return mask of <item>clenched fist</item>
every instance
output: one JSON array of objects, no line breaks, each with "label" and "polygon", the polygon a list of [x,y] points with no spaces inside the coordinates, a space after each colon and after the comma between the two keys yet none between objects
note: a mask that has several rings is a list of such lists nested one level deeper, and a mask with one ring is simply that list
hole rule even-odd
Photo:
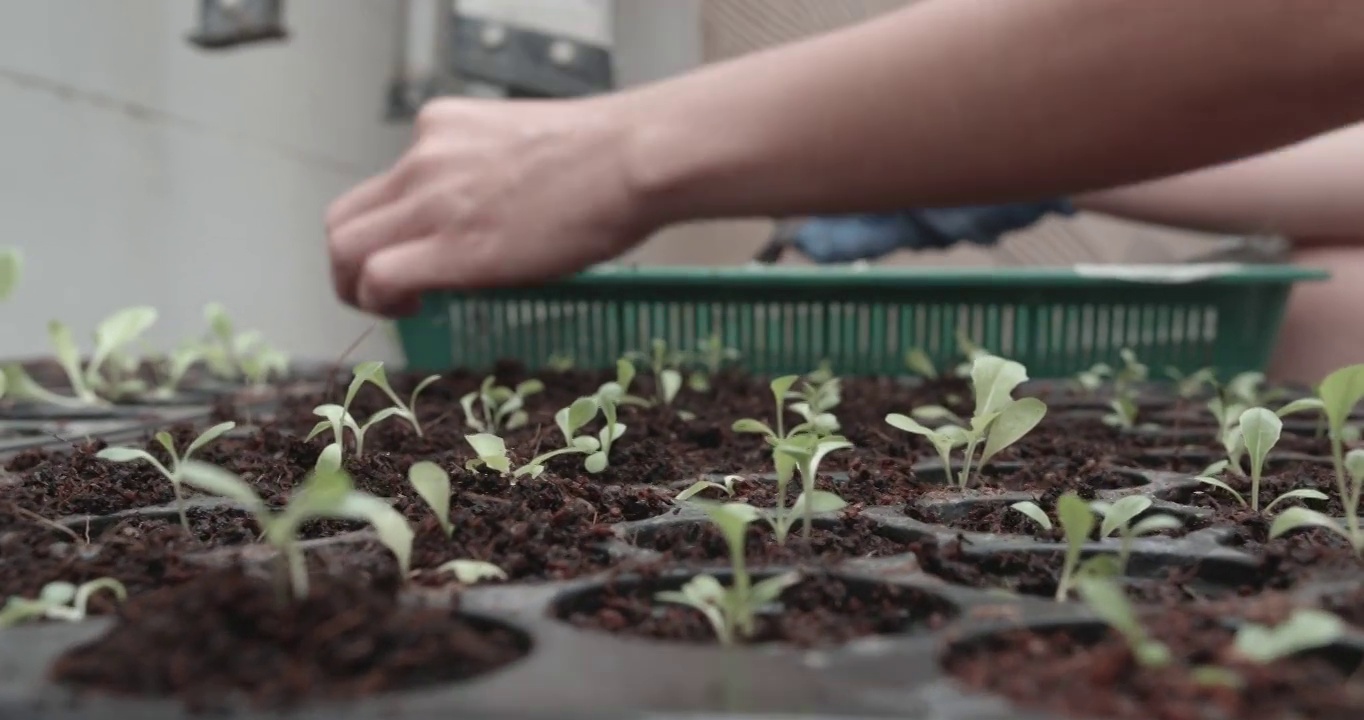
[{"label": "clenched fist", "polygon": [[473,289],[530,284],[555,279],[617,256],[656,228],[645,217],[625,164],[628,124],[608,101],[597,99],[565,101],[501,101],[441,98],[426,105],[417,117],[415,139],[409,151],[388,171],[367,181],[334,202],[326,217],[335,290],[344,301],[366,311],[391,316],[415,313],[422,291],[439,289]]}]

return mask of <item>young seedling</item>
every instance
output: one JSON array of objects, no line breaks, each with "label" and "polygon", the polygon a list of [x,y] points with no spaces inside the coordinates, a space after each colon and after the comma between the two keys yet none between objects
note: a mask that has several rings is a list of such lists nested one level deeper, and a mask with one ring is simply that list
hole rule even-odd
[{"label": "young seedling", "polygon": [[[560,409],[555,416],[556,425],[565,441],[565,447],[542,454],[534,458],[524,467],[517,471],[517,475],[527,475],[533,478],[538,477],[543,471],[547,462],[555,457],[571,454],[581,454],[592,457],[602,449],[603,441],[609,438],[604,429],[598,437],[587,435],[577,435],[580,430],[595,418],[603,406],[601,397],[591,396],[580,398],[567,408]],[[614,429],[608,442],[619,438]],[[611,421],[612,426],[619,426],[621,434],[625,427]],[[615,409],[614,404],[611,411],[614,415]]]},{"label": "young seedling", "polygon": [[718,375],[728,364],[738,361],[742,354],[736,349],[726,346],[722,337],[718,332],[708,337],[699,340],[693,356],[700,369],[693,371],[688,380],[688,384],[695,392],[708,392],[711,388],[711,379]]},{"label": "young seedling", "polygon": [[[784,507],[784,494],[781,490],[779,476],[779,497],[772,524],[779,540],[783,542],[795,517],[802,518],[802,536],[807,540],[811,537],[813,516],[817,513],[833,512],[847,506],[846,502],[833,493],[815,490],[815,484],[819,465],[824,457],[833,451],[854,447],[846,439],[836,436],[822,436],[811,432],[788,436],[774,449],[777,455],[786,456],[801,476],[802,492],[789,512]],[[789,483],[789,467],[778,466],[778,474],[787,473]]]},{"label": "young seedling", "polygon": [[431,508],[447,538],[453,535],[453,526],[450,518],[451,482],[449,476],[439,465],[429,461],[423,461],[414,464],[409,468],[408,479],[424,502]]},{"label": "young seedling", "polygon": [[[466,463],[466,468],[472,472],[477,472],[481,467],[486,467],[504,475],[511,473],[511,463],[504,440],[500,436],[486,433],[465,436],[466,441],[475,452],[475,457]],[[511,484],[516,485],[515,476]]]},{"label": "young seedling", "polygon": [[[1048,409],[1041,400],[1034,398],[1013,399],[1012,391],[1028,379],[1026,370],[1022,364],[987,354],[977,356],[971,371],[973,389],[976,403],[974,415],[968,424],[943,426],[937,429],[928,428],[908,416],[897,414],[887,415],[886,422],[897,429],[926,437],[938,452],[950,477],[952,451],[958,447],[965,446],[962,468],[958,477],[958,486],[963,489],[968,488],[974,468],[983,468],[1000,452],[1017,442],[1040,423]],[[983,443],[984,447],[977,459],[977,451]]]},{"label": "young seedling", "polygon": [[22,272],[23,260],[22,252],[18,248],[9,247],[0,249],[0,301],[7,300],[17,285]]},{"label": "young seedling", "polygon": [[1299,608],[1285,621],[1273,627],[1252,623],[1243,625],[1235,636],[1233,650],[1236,656],[1249,662],[1264,665],[1304,652],[1329,646],[1340,640],[1348,632],[1345,624],[1337,615],[1317,609]]},{"label": "young seedling", "polygon": [[[732,427],[733,431],[741,433],[759,434],[764,436],[768,443],[774,447],[788,436],[784,427],[785,401],[794,385],[800,378],[795,374],[776,378],[770,382],[769,386],[775,400],[775,429],[762,421],[747,418],[736,421]],[[798,427],[792,429],[792,435],[800,431]]]},{"label": "young seedling", "polygon": [[[1064,602],[1072,589],[1075,577],[1080,566],[1082,551],[1094,527],[1095,515],[1090,505],[1072,491],[1064,494],[1058,498],[1056,510],[1065,538],[1067,549],[1062,571],[1055,595],[1056,602]],[[1012,504],[1011,508],[1026,515],[1048,532],[1054,528],[1049,517],[1036,503],[1028,501]]]},{"label": "young seedling", "polygon": [[189,444],[182,455],[177,453],[173,439],[169,433],[164,431],[156,433],[155,439],[166,451],[170,458],[169,469],[147,451],[131,448],[107,448],[98,452],[97,457],[110,462],[121,463],[144,461],[150,464],[171,483],[181,524],[186,533],[191,533],[184,505],[182,486],[182,467],[184,462],[192,459],[195,452],[235,428],[235,422],[225,422],[207,429],[193,440]]},{"label": "young seedling", "polygon": [[[367,362],[356,366],[343,403],[322,405],[314,409],[314,414],[325,419],[316,425],[305,439],[310,440],[328,430],[332,430],[333,442],[319,462],[320,468],[324,460],[329,465],[335,460],[337,469],[345,446],[344,438],[345,430],[350,429],[354,441],[356,458],[363,455],[365,437],[371,428],[388,419],[397,416],[406,418],[415,425],[415,415],[411,409],[399,402],[398,406],[385,408],[371,415],[363,425],[358,423],[351,414],[349,408],[365,383],[372,382],[381,388],[388,387],[381,362]],[[418,393],[413,394],[413,403]]]},{"label": "young seedling", "polygon": [[[496,433],[517,429],[525,425],[530,418],[524,410],[526,398],[544,390],[543,382],[533,379],[525,381],[512,388],[497,385],[494,376],[488,376],[478,389],[463,396],[460,401],[468,426],[482,433]],[[477,402],[478,410],[474,410]]]},{"label": "young seedling", "polygon": [[1105,381],[1113,375],[1112,367],[1106,363],[1097,363],[1089,369],[1077,373],[1075,377],[1076,384],[1087,394],[1096,394],[1102,387]]},{"label": "young seedling", "polygon": [[204,354],[202,350],[197,344],[189,343],[180,347],[161,358],[160,365],[159,381],[149,394],[154,398],[161,399],[170,399],[176,396],[185,377],[191,369],[204,359]]},{"label": "young seedling", "polygon": [[9,628],[31,620],[46,619],[73,622],[83,621],[87,617],[89,599],[102,589],[113,594],[118,602],[126,601],[127,591],[124,585],[116,579],[106,577],[89,581],[79,585],[62,581],[50,582],[42,588],[37,598],[10,597],[0,609],[0,628]]},{"label": "young seedling", "polygon": [[649,353],[634,351],[627,354],[625,359],[647,363],[655,380],[655,403],[667,406],[672,404],[683,385],[683,370],[689,362],[689,354],[676,350],[669,350],[666,341],[657,338],[651,341]]},{"label": "young seedling", "polygon": [[[1221,460],[1207,467],[1194,478],[1200,483],[1224,491],[1233,497],[1237,503],[1248,508],[1249,504],[1243,495],[1217,476],[1226,471],[1229,465],[1228,460]],[[1313,489],[1304,488],[1287,491],[1264,506],[1262,513],[1268,515],[1272,509],[1282,502],[1294,499],[1325,501],[1329,499],[1325,494]]]},{"label": "young seedling", "polygon": [[924,349],[917,347],[912,347],[906,353],[904,361],[907,368],[912,374],[931,380],[940,378],[940,373],[932,359]]},{"label": "young seedling", "polygon": [[[1347,423],[1354,408],[1364,397],[1364,363],[1340,369],[1327,376],[1318,387],[1320,410],[1326,416],[1338,492],[1346,513],[1346,523],[1343,528],[1332,518],[1305,508],[1296,507],[1287,509],[1277,517],[1271,528],[1271,538],[1295,528],[1314,525],[1336,532],[1349,540],[1357,552],[1364,554],[1364,533],[1361,529],[1358,514],[1364,483],[1364,452],[1356,450],[1346,454],[1344,449]],[[1296,406],[1299,410],[1317,406],[1309,401],[1301,400],[1288,406],[1284,410]]]},{"label": "young seedling", "polygon": [[1332,532],[1345,539],[1358,554],[1364,555],[1364,533],[1360,529],[1358,514],[1361,492],[1364,487],[1364,449],[1354,449],[1347,454],[1343,462],[1344,470],[1350,478],[1350,485],[1346,487],[1342,496],[1345,506],[1345,526],[1341,525],[1337,520],[1323,513],[1299,506],[1287,508],[1277,516],[1271,525],[1270,538],[1276,538],[1292,530],[1310,527],[1318,527]]},{"label": "young seedling", "polygon": [[404,517],[383,499],[355,489],[351,477],[338,469],[322,469],[313,471],[281,511],[273,511],[259,496],[252,487],[235,474],[213,465],[191,460],[182,464],[182,481],[203,492],[234,501],[253,516],[263,531],[265,541],[276,549],[280,560],[281,598],[304,599],[308,594],[308,578],[305,560],[298,536],[301,525],[308,520],[323,518],[366,522],[374,527],[380,541],[395,554],[404,575],[409,574],[413,532]]},{"label": "young seedling", "polygon": [[742,477],[735,475],[724,476],[722,483],[705,480],[700,480],[678,493],[674,499],[674,503],[682,503],[709,489],[713,489],[723,493],[728,497],[732,498],[736,491],[736,484],[742,481]]},{"label": "young seedling", "polygon": [[1097,501],[1091,503],[1091,509],[1103,518],[1099,528],[1099,540],[1110,538],[1116,533],[1121,541],[1117,562],[1118,573],[1124,572],[1131,557],[1131,545],[1135,539],[1162,531],[1183,528],[1183,523],[1173,516],[1166,514],[1151,515],[1138,521],[1136,519],[1152,507],[1152,499],[1141,494],[1122,498],[1110,504]]},{"label": "young seedling", "polygon": [[598,397],[608,397],[613,400],[617,407],[627,405],[639,407],[652,407],[654,403],[650,400],[629,394],[630,388],[637,374],[636,368],[633,362],[626,358],[617,359],[616,370],[616,379],[600,386],[596,395]]},{"label": "young seedling", "polygon": [[134,307],[117,312],[100,323],[95,332],[95,347],[87,363],[82,368],[80,354],[70,329],[59,321],[49,322],[49,335],[54,348],[55,357],[68,379],[73,395],[66,396],[50,391],[31,379],[21,365],[11,364],[4,369],[11,394],[28,400],[68,408],[100,407],[146,392],[146,386],[139,380],[117,382],[106,376],[106,365],[110,359],[133,343],[155,323],[158,313],[153,307]]},{"label": "young seedling", "polygon": [[787,398],[800,400],[788,408],[806,421],[798,427],[803,428],[802,432],[812,432],[826,436],[832,435],[840,429],[839,422],[831,411],[841,403],[841,381],[836,377],[829,377],[818,381],[804,380],[800,392],[787,392]]},{"label": "young seedling", "polygon": [[733,586],[725,589],[713,575],[698,575],[684,585],[680,591],[659,592],[655,596],[658,601],[685,605],[700,611],[709,621],[722,645],[729,646],[752,637],[756,630],[756,615],[763,607],[777,600],[783,591],[801,580],[798,573],[787,573],[753,583],[745,567],[745,540],[748,526],[760,517],[758,510],[744,503],[729,503],[704,509],[725,538],[732,564]]},{"label": "young seedling", "polygon": [[[609,459],[615,441],[622,437],[627,428],[624,424],[618,422],[617,406],[613,397],[608,394],[598,394],[595,399],[604,419],[603,426],[598,435],[597,450],[588,455],[584,462],[585,469],[592,474],[598,474],[604,471],[609,465]],[[583,445],[574,447],[587,447]]]},{"label": "young seedling", "polygon": [[1173,658],[1166,645],[1150,637],[1141,623],[1121,587],[1112,579],[1094,576],[1085,576],[1076,579],[1076,589],[1082,600],[1092,612],[1123,637],[1136,661],[1145,668],[1157,668],[1167,666]]},{"label": "young seedling", "polygon": [[1113,398],[1110,403],[1112,412],[1103,419],[1109,425],[1124,429],[1131,429],[1135,427],[1139,412],[1136,402],[1140,389],[1138,385],[1149,378],[1149,368],[1138,360],[1134,352],[1127,347],[1120,351],[1121,366],[1113,373]]},{"label": "young seedling", "polygon": [[1175,382],[1179,397],[1185,400],[1191,400],[1201,395],[1205,387],[1215,386],[1216,380],[1216,371],[1212,368],[1203,368],[1188,374],[1172,366],[1165,369],[1166,376]]},{"label": "young seedling", "polygon": [[267,345],[258,331],[246,331],[238,334],[232,322],[221,303],[208,303],[203,310],[204,318],[209,327],[208,338],[199,348],[204,362],[212,375],[229,382],[245,381],[256,385],[265,384],[272,376],[283,377],[288,373],[290,359],[288,355]]},{"label": "young seedling", "polygon": [[577,365],[574,359],[571,355],[559,353],[554,353],[547,358],[545,366],[548,371],[562,373],[567,372],[573,369]]},{"label": "young seedling", "polygon": [[[454,528],[450,515],[450,490],[451,484],[449,476],[440,466],[428,461],[415,463],[409,470],[409,480],[422,498],[432,510],[446,536],[453,537]],[[502,569],[490,563],[464,559],[459,559],[446,562],[436,568],[435,573],[452,573],[461,584],[472,584],[491,579],[506,580],[508,575]]]},{"label": "young seedling", "polygon": [[966,360],[955,368],[955,374],[959,377],[969,377],[977,360],[992,355],[989,351],[971,339],[964,328],[958,328],[955,333],[955,339],[959,354]]},{"label": "young seedling", "polygon": [[424,434],[416,413],[416,403],[421,393],[432,384],[440,380],[440,375],[427,376],[416,385],[406,403],[401,399],[391,387],[381,362],[369,362],[359,365],[354,372],[357,377],[364,377],[366,381],[380,389],[393,404],[390,415],[403,419],[411,425],[418,437],[423,437]]}]

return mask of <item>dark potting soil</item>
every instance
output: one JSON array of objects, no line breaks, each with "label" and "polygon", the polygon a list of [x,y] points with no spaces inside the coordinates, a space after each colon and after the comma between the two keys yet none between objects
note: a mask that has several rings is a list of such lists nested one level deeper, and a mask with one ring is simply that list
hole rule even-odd
[{"label": "dark potting soil", "polygon": [[281,603],[274,583],[232,569],[214,572],[189,583],[136,598],[120,610],[111,629],[95,641],[68,651],[50,669],[52,680],[84,690],[124,696],[179,699],[198,711],[225,707],[241,696],[254,706],[276,708],[322,699],[344,699],[467,679],[502,668],[528,653],[528,642],[515,632],[462,618],[451,608],[403,608],[396,594],[396,583],[387,586],[335,577],[315,577],[306,600]]},{"label": "dark potting soil", "polygon": [[[1152,636],[1167,645],[1176,661],[1164,669],[1145,668],[1136,663],[1124,639],[1109,630],[1009,631],[983,641],[958,646],[947,653],[943,665],[970,691],[997,693],[1024,707],[1075,717],[1127,720],[1274,720],[1287,717],[1338,720],[1364,716],[1364,687],[1355,671],[1360,659],[1341,652],[1334,657],[1310,654],[1261,666],[1237,660],[1231,653],[1232,634],[1217,613],[1172,608],[1146,619],[1144,626]],[[1200,685],[1195,679],[1191,668],[1213,664],[1236,672],[1242,681],[1239,687]]]},{"label": "dark potting soil", "polygon": [[[935,629],[952,617],[948,604],[922,591],[894,585],[853,582],[813,573],[786,590],[779,599],[780,608],[758,614],[756,633],[748,642],[756,644],[779,643],[803,647],[835,646],[870,635],[911,633],[916,629]],[[665,641],[707,644],[717,643],[716,632],[700,612],[687,606],[657,601],[654,593],[664,589],[678,589],[680,582],[662,583],[647,576],[642,580],[609,581],[603,586],[562,600],[555,610],[558,617],[580,628]]]},{"label": "dark potting soil", "polygon": [[[801,520],[792,526],[784,544],[778,543],[772,528],[763,522],[750,525],[746,535],[745,556],[750,565],[797,565],[817,560],[826,563],[857,559],[881,558],[908,553],[908,545],[878,533],[876,524],[853,513],[846,513],[836,520],[819,522],[812,527],[809,539],[805,537]],[[712,523],[700,521],[644,531],[633,537],[634,545],[663,553],[670,559],[687,562],[729,563],[729,551],[724,537]]]}]

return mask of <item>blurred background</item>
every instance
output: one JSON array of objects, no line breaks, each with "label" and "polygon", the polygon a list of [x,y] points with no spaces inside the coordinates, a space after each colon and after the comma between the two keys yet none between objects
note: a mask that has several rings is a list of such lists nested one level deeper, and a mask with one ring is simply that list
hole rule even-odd
[{"label": "blurred background", "polygon": [[[869,17],[912,0],[345,0],[0,0],[0,216],[8,245],[19,245],[27,259],[19,290],[4,306],[0,356],[48,353],[47,322],[61,318],[85,341],[97,322],[117,307],[149,303],[162,313],[148,340],[166,346],[201,331],[203,304],[220,300],[242,327],[257,328],[279,348],[300,357],[328,358],[338,355],[373,322],[340,306],[331,293],[324,248],[323,210],[335,196],[398,158],[408,141],[410,116],[425,98],[438,94],[568,96],[629,86]],[[1018,233],[996,247],[894,255],[880,262],[946,265],[1064,265],[1079,262],[1180,262],[1217,248],[1223,240],[1090,216],[1047,222]],[[625,259],[642,264],[733,265],[748,262],[773,233],[770,219],[673,227]],[[397,348],[387,333],[368,336],[357,357],[397,361]]]}]

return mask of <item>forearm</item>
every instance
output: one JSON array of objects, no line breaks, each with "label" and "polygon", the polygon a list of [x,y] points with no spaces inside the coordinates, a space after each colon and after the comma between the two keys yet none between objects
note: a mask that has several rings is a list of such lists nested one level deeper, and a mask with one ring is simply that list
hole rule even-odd
[{"label": "forearm", "polygon": [[754,55],[620,95],[611,100],[632,124],[628,169],[661,222],[710,217],[892,211],[900,208],[1000,202],[1069,194],[1164,176],[1262,152],[1364,117],[1364,4],[1353,0],[933,0],[846,30]]},{"label": "forearm", "polygon": [[1298,237],[1321,237],[1364,236],[1364,124],[1358,124],[1268,154],[1160,180],[1079,196],[1074,201],[1077,207],[1133,219],[1213,232],[1263,232]]}]

